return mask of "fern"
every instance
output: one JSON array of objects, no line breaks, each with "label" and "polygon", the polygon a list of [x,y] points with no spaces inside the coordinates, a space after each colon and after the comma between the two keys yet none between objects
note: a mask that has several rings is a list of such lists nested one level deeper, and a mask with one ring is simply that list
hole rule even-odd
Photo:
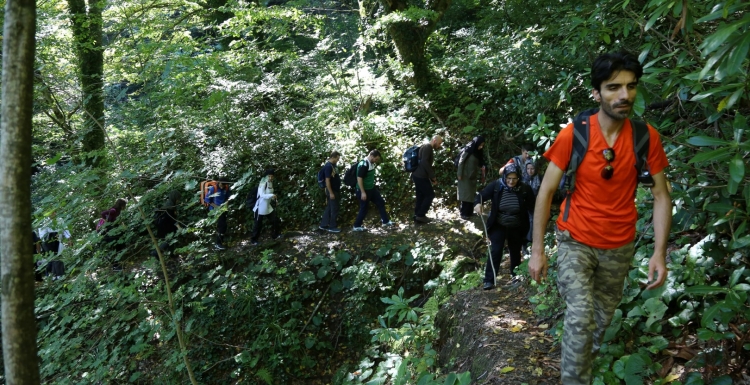
[{"label": "fern", "polygon": [[271,373],[265,368],[261,368],[255,373],[256,377],[257,377],[264,381],[266,384],[271,385],[273,384],[273,379]]}]

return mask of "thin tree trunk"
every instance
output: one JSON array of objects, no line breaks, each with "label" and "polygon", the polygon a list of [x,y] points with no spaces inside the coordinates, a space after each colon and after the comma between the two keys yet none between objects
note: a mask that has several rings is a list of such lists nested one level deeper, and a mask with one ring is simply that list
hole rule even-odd
[{"label": "thin tree trunk", "polygon": [[[428,38],[436,28],[438,23],[451,4],[453,0],[434,0],[427,1],[424,8],[436,12],[436,18],[414,21],[400,21],[391,23],[388,27],[389,34],[394,43],[402,64],[411,65],[414,75],[412,79],[418,90],[426,92],[430,89],[432,76],[428,60],[425,54],[425,46]],[[387,13],[406,11],[412,5],[406,0],[379,0]]]},{"label": "thin tree trunk", "polygon": [[[72,26],[75,48],[79,66],[79,76],[82,88],[83,106],[86,112],[84,116],[83,139],[83,152],[95,151],[104,148],[105,142],[104,134],[100,127],[104,127],[103,62],[102,29],[102,10],[105,4],[105,0],[89,0],[87,8],[86,0],[68,0],[68,4],[71,15]],[[93,166],[97,162],[87,162]]]},{"label": "thin tree trunk", "polygon": [[0,112],[0,282],[2,321],[2,344],[6,383],[10,385],[40,384],[36,343],[37,333],[34,312],[34,282],[31,225],[31,159],[33,88],[35,47],[36,5],[34,0],[6,0],[3,40],[2,87],[2,105]]}]

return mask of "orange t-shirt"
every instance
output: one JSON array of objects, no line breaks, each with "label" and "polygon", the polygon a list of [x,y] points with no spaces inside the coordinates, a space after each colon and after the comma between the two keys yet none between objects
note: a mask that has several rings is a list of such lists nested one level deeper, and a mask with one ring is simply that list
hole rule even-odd
[{"label": "orange t-shirt", "polygon": [[[600,128],[597,114],[590,117],[590,134],[588,150],[576,173],[575,192],[570,196],[571,204],[567,221],[563,222],[563,213],[566,202],[561,203],[561,213],[556,221],[557,227],[562,231],[567,229],[575,240],[591,247],[602,249],[611,249],[623,246],[634,240],[637,212],[634,201],[634,193],[637,183],[637,171],[635,167],[635,159],[632,128],[628,118],[613,147],[616,159],[611,163],[614,169],[613,177],[607,181],[601,177],[601,171],[607,164],[602,153],[608,147]],[[571,157],[574,131],[572,122],[560,132],[555,141],[544,156],[562,170],[566,169]],[[669,165],[658,132],[649,125],[650,138],[647,164],[652,175],[660,172]]]}]

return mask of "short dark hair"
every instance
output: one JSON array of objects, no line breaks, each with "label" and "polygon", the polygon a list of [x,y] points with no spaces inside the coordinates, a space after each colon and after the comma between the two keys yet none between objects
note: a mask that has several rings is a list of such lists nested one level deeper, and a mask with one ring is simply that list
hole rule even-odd
[{"label": "short dark hair", "polygon": [[337,151],[332,151],[330,154],[329,159],[334,158],[340,157],[340,153]]},{"label": "short dark hair", "polygon": [[611,53],[605,53],[596,58],[591,68],[591,83],[594,89],[600,91],[601,83],[611,78],[614,73],[624,70],[630,71],[634,73],[637,81],[643,74],[643,69],[641,64],[636,56],[626,51]]},{"label": "short dark hair", "polygon": [[376,157],[381,157],[381,153],[376,149],[374,149],[369,152],[369,156]]},{"label": "short dark hair", "polygon": [[521,146],[522,148],[523,149],[527,151],[532,151],[534,150],[534,146],[532,144],[526,143]]}]

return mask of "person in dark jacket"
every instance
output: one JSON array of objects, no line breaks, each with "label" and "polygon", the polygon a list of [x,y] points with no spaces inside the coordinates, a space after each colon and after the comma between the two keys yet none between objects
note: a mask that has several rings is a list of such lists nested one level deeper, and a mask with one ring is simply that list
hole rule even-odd
[{"label": "person in dark jacket", "polygon": [[477,180],[480,175],[483,183],[485,178],[486,166],[483,154],[483,150],[485,139],[481,136],[476,136],[465,147],[460,154],[457,166],[457,172],[458,186],[457,197],[460,204],[460,212],[461,218],[465,220],[469,219],[473,214],[472,210],[477,191]]},{"label": "person in dark jacket", "polygon": [[520,181],[521,174],[514,164],[507,164],[501,178],[485,187],[478,195],[475,201],[475,211],[481,212],[483,202],[491,201],[491,211],[486,224],[491,246],[491,256],[488,260],[486,265],[483,289],[488,290],[493,288],[495,284],[495,279],[502,257],[504,246],[507,239],[510,257],[510,275],[515,276],[514,270],[521,262],[521,247],[529,228],[529,213],[533,213],[535,201],[533,192],[530,187]]},{"label": "person in dark jacket", "polygon": [[411,175],[415,185],[416,196],[414,220],[421,223],[428,223],[429,219],[426,216],[435,197],[433,186],[437,184],[435,173],[433,166],[434,160],[434,151],[441,148],[443,140],[441,136],[435,135],[430,142],[421,146],[418,153],[419,164],[417,168]]},{"label": "person in dark jacket", "polygon": [[[170,244],[163,240],[171,234],[177,231],[180,227],[177,220],[177,207],[181,199],[180,191],[174,190],[169,192],[168,196],[164,203],[156,212],[155,216],[156,236],[161,242],[158,247],[164,252],[167,252],[171,250]],[[158,255],[154,249],[151,253],[152,257]]]},{"label": "person in dark jacket", "polygon": [[319,227],[322,230],[334,233],[340,233],[341,231],[337,226],[337,219],[341,197],[340,193],[341,179],[337,166],[340,156],[339,152],[333,151],[330,155],[323,169],[323,173],[325,184],[324,192],[327,203],[326,209],[324,211]]},{"label": "person in dark jacket", "polygon": [[[205,201],[209,204],[209,211],[218,210],[220,206],[224,204],[228,201],[230,194],[230,189],[229,184],[225,182],[225,178],[216,178],[218,179],[216,187],[212,186],[208,188]],[[216,222],[216,240],[214,246],[216,250],[225,250],[224,239],[228,227],[227,222],[227,212],[223,211],[219,216]]]},{"label": "person in dark jacket", "polygon": [[[105,220],[105,222],[100,230],[103,237],[103,242],[111,247],[118,254],[125,248],[125,244],[120,241],[120,235],[115,235],[111,233],[115,226],[114,224],[121,213],[125,208],[128,201],[120,197],[111,208],[102,212],[101,213],[101,218]],[[122,269],[120,263],[116,261],[116,256],[110,256],[109,259],[112,264],[113,271],[121,271]]]}]

